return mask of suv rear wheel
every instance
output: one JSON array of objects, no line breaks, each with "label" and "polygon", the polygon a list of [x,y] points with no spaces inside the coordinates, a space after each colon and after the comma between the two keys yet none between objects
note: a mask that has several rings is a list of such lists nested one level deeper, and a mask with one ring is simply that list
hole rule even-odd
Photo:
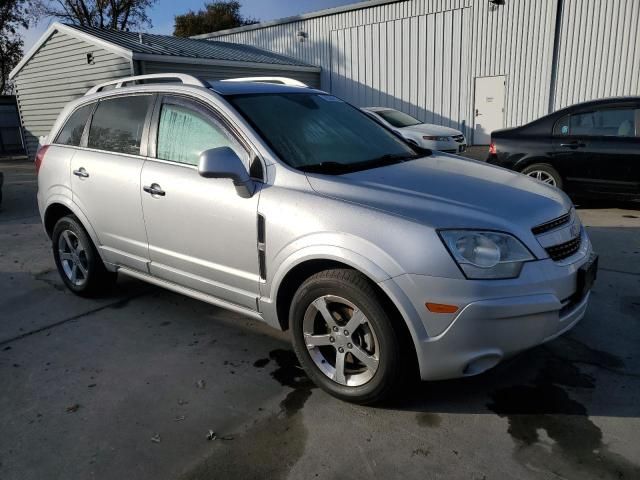
[{"label": "suv rear wheel", "polygon": [[364,404],[376,403],[388,398],[405,375],[402,350],[398,335],[387,312],[377,298],[377,293],[368,279],[357,271],[346,269],[332,269],[315,274],[303,283],[294,296],[290,312],[290,323],[292,330],[294,348],[301,364],[311,379],[328,393],[344,400]]},{"label": "suv rear wheel", "polygon": [[84,228],[75,216],[70,215],[62,218],[55,224],[52,236],[52,245],[55,262],[59,273],[66,286],[73,292],[82,296],[94,296],[103,288],[114,282],[117,274],[107,271],[92,241]]}]

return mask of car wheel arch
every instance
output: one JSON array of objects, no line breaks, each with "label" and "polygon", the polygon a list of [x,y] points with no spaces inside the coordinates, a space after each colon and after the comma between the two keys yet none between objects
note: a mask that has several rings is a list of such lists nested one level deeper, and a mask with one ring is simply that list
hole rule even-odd
[{"label": "car wheel arch", "polygon": [[352,269],[364,275],[370,282],[387,311],[396,322],[402,340],[407,349],[414,366],[418,369],[419,361],[415,346],[417,334],[400,307],[392,296],[390,292],[363,270],[355,266],[336,259],[319,258],[305,260],[295,265],[287,272],[279,283],[275,297],[277,319],[281,329],[285,331],[289,329],[289,312],[292,300],[296,292],[305,280],[322,271],[332,269]]},{"label": "car wheel arch", "polygon": [[89,220],[79,208],[65,197],[51,199],[44,211],[43,220],[44,227],[47,234],[50,238],[56,223],[59,219],[67,215],[72,215],[76,216],[81,224],[87,232],[97,249],[100,244],[98,237]]}]

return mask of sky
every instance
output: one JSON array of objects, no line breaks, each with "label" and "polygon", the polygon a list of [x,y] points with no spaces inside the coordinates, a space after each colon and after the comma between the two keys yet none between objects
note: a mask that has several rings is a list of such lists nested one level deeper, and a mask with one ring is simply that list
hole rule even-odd
[{"label": "sky", "polygon": [[[242,14],[263,21],[271,20],[313,11],[354,3],[359,0],[240,0],[242,5]],[[166,34],[172,34],[174,23],[174,16],[192,10],[200,10],[203,6],[206,0],[157,0],[157,4],[150,10],[153,25],[151,29],[146,30],[151,33]],[[32,47],[49,25],[55,21],[54,19],[43,19],[35,26],[21,33],[25,44],[25,53]]]}]

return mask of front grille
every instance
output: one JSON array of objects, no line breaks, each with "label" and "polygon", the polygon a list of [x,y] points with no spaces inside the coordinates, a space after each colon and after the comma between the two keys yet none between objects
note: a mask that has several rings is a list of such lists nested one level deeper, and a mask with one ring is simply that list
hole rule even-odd
[{"label": "front grille", "polygon": [[571,213],[570,212],[562,216],[552,220],[544,223],[532,228],[533,235],[539,235],[547,232],[566,224],[570,221],[571,217]]},{"label": "front grille", "polygon": [[561,244],[560,244],[545,248],[546,251],[549,255],[554,261],[559,261],[569,257],[574,254],[579,250],[581,243],[581,237],[579,236],[569,241]]},{"label": "front grille", "polygon": [[457,142],[459,143],[463,143],[464,141],[464,136],[462,135],[455,135],[457,136],[452,136],[452,139]]}]

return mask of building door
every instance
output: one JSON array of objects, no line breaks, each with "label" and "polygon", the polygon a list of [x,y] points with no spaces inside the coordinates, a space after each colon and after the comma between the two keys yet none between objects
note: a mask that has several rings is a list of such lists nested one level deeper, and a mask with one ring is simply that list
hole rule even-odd
[{"label": "building door", "polygon": [[488,145],[490,141],[491,132],[498,129],[504,128],[504,112],[506,76],[493,76],[491,77],[476,77],[475,83],[474,133],[473,140],[474,145]]}]

